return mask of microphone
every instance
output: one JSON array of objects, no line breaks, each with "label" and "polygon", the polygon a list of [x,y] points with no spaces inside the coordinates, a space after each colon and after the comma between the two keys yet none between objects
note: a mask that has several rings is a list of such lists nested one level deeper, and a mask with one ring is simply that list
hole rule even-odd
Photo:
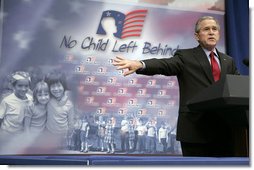
[{"label": "microphone", "polygon": [[245,58],[247,59],[243,59],[242,61],[245,66],[249,67],[249,59]]}]

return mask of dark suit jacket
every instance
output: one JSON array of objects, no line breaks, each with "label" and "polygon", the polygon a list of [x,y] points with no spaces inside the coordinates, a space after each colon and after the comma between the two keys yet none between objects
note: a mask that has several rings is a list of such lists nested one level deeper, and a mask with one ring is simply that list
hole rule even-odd
[{"label": "dark suit jacket", "polygon": [[[164,59],[149,59],[144,61],[146,68],[137,71],[137,74],[151,75],[160,74],[168,76],[176,75],[178,80],[180,92],[180,100],[179,113],[177,127],[177,139],[181,141],[195,143],[204,143],[209,142],[225,137],[228,132],[228,128],[218,115],[214,113],[192,112],[187,108],[187,102],[200,91],[214,83],[210,64],[205,53],[201,47],[202,46],[197,47],[192,49],[188,49],[178,50],[173,57]],[[221,68],[221,79],[225,78],[225,74],[239,74],[232,58],[224,54],[217,51],[218,52]]]}]

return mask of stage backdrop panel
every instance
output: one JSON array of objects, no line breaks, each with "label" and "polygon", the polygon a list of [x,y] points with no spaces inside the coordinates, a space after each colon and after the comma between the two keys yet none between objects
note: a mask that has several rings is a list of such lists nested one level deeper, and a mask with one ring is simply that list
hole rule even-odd
[{"label": "stage backdrop panel", "polygon": [[[181,155],[180,143],[175,140],[177,116],[178,116],[179,98],[178,83],[176,77],[133,75],[126,77],[111,64],[116,56],[122,56],[129,59],[168,58],[173,56],[176,50],[184,48],[191,48],[198,45],[194,37],[194,24],[199,17],[206,15],[215,16],[221,24],[221,40],[218,46],[219,51],[225,51],[224,34],[224,1],[206,0],[194,2],[184,1],[169,1],[164,4],[159,4],[155,1],[150,3],[143,1],[96,1],[89,0],[85,1],[77,0],[2,0],[1,5],[1,54],[0,59],[1,101],[12,93],[14,89],[11,85],[13,73],[17,71],[24,71],[29,73],[31,77],[30,90],[27,94],[31,94],[37,82],[45,79],[49,73],[55,70],[64,73],[68,88],[66,95],[73,105],[75,114],[72,124],[68,122],[70,127],[67,132],[60,140],[52,140],[49,130],[45,133],[35,134],[27,132],[8,134],[8,138],[2,135],[0,140],[6,143],[0,146],[0,154],[53,154],[57,153],[70,154],[81,154],[83,141],[83,149],[88,148],[88,154],[107,154],[107,145],[105,137],[109,132],[113,140],[109,142],[114,148],[114,153],[153,154],[166,154]],[[78,122],[84,122],[88,121],[89,130],[85,140],[81,140]],[[159,142],[159,130],[163,124],[167,130],[166,149],[163,149],[163,144]],[[122,136],[121,129],[124,123],[123,119],[127,121],[128,136]],[[112,121],[112,133],[107,130],[107,121]],[[139,137],[140,132],[145,134],[141,149]],[[25,120],[26,110],[19,115],[19,119]],[[53,114],[46,108],[47,116]],[[129,146],[123,151],[122,145]],[[101,136],[100,127],[105,134]]]}]

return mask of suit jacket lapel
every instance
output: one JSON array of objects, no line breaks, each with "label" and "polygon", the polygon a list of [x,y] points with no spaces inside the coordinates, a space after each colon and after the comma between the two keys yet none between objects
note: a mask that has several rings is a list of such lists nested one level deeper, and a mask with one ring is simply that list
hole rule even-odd
[{"label": "suit jacket lapel", "polygon": [[224,54],[219,52],[216,48],[217,52],[218,56],[219,55],[220,64],[221,68],[221,78],[219,79],[224,79],[226,75],[226,64],[227,60]]},{"label": "suit jacket lapel", "polygon": [[194,56],[196,59],[200,64],[205,74],[211,83],[215,82],[214,81],[211,69],[211,67],[206,55],[201,46],[199,46],[195,48],[194,52]]}]

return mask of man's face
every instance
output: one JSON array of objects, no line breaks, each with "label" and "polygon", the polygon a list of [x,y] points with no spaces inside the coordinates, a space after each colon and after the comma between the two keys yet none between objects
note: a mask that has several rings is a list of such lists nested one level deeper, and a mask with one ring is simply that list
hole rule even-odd
[{"label": "man's face", "polygon": [[200,22],[199,27],[200,25],[200,29],[198,33],[195,33],[195,37],[198,42],[199,40],[200,45],[204,48],[208,50],[212,50],[216,45],[219,40],[220,36],[219,29],[215,21],[210,19],[208,19]]}]

